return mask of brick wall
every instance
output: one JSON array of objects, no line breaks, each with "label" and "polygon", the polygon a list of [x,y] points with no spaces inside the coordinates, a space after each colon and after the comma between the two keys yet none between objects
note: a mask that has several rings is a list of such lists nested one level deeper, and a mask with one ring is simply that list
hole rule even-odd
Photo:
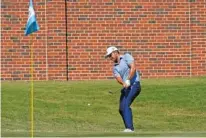
[{"label": "brick wall", "polygon": [[[1,8],[2,12],[1,16],[2,18],[2,30],[1,47],[2,59],[1,57],[2,65],[2,69],[1,71],[3,80],[29,80],[30,76],[30,47],[32,46],[34,50],[34,80],[46,80],[48,75],[48,80],[65,80],[66,76],[65,44],[66,40],[65,32],[65,8],[64,1],[52,0],[45,2],[45,0],[33,0],[33,3],[38,23],[40,27],[40,31],[28,36],[24,36],[24,32],[25,26],[27,22],[28,16],[28,12],[29,0],[2,0]],[[47,64],[48,66],[48,73],[47,70]],[[47,56],[48,60],[45,60]]]},{"label": "brick wall", "polygon": [[201,0],[201,2],[196,1],[191,3],[191,28],[192,52],[192,75],[195,76],[205,75],[206,73],[206,0]]},{"label": "brick wall", "polygon": [[[115,45],[119,48],[121,53],[129,51],[135,58],[137,67],[141,72],[143,78],[160,77],[181,77],[206,75],[206,0],[86,0],[67,0],[65,6],[65,1],[53,0],[33,0],[35,10],[40,29],[41,30],[30,36],[24,36],[24,31],[28,16],[28,0],[2,0],[1,7],[1,70],[2,80],[29,80],[30,76],[30,47],[32,46],[34,50],[34,76],[35,80],[67,80],[67,76],[71,80],[104,79],[112,79],[112,63],[103,57],[108,46]],[[66,54],[66,46],[68,46],[68,60]],[[67,70],[67,59],[68,61],[68,73]]]}]

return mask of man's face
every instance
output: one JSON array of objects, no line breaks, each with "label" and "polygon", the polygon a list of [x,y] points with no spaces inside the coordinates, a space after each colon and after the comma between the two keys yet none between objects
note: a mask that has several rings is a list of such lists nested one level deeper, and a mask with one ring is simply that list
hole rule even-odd
[{"label": "man's face", "polygon": [[118,59],[117,52],[113,52],[108,56],[110,60],[111,60],[115,63],[119,62],[118,61]]}]

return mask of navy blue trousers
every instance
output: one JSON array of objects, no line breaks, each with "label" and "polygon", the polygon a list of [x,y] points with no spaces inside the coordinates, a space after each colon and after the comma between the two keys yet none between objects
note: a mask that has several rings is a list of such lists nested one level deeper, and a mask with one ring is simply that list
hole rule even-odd
[{"label": "navy blue trousers", "polygon": [[123,88],[121,91],[121,94],[119,104],[119,112],[122,117],[125,127],[126,128],[133,130],[134,130],[133,122],[132,111],[130,107],[130,106],[134,100],[139,94],[141,90],[141,87],[140,82],[134,82],[131,86],[126,89],[127,88]]}]

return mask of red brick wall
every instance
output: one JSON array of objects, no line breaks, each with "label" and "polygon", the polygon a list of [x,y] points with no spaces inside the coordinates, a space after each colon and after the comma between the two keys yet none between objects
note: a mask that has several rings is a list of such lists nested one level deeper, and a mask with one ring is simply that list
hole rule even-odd
[{"label": "red brick wall", "polygon": [[[112,78],[112,63],[103,57],[105,53],[106,49],[109,45],[116,45],[122,53],[129,51],[135,57],[137,68],[141,71],[142,77],[147,78],[156,77],[177,77],[206,75],[206,0],[125,0],[67,0],[67,30],[66,32],[65,7],[65,2],[57,0],[33,0],[35,10],[40,29],[41,30],[30,36],[24,36],[24,31],[28,16],[28,0],[2,0],[1,11],[1,70],[2,80],[29,80],[30,76],[30,46],[33,46],[35,59],[34,60],[34,74],[35,80],[46,80],[48,75],[49,80],[67,80],[66,53],[66,43],[68,47],[68,76],[69,80],[106,79]],[[46,67],[48,62],[48,73]]]},{"label": "red brick wall", "polygon": [[28,12],[29,0],[12,0],[8,1],[6,0],[2,0],[1,8],[2,12],[1,16],[2,18],[2,26],[1,51],[2,55],[1,62],[2,60],[1,71],[3,80],[29,80],[30,76],[30,47],[32,46],[34,50],[34,80],[46,80],[47,78],[46,53],[48,53],[48,80],[65,80],[66,76],[65,44],[66,40],[65,31],[65,10],[64,1],[52,0],[48,0],[45,8],[45,0],[33,0],[33,3],[38,23],[40,27],[40,31],[28,36],[24,36],[24,31],[25,27],[28,17]]},{"label": "red brick wall", "polygon": [[192,75],[195,76],[205,75],[206,73],[206,0],[201,0],[201,2],[198,1],[191,3],[191,31],[192,49]]}]

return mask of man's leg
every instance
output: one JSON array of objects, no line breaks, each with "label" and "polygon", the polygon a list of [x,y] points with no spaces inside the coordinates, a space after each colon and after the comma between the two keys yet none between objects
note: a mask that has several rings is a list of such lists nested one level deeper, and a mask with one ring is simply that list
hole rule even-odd
[{"label": "man's leg", "polygon": [[121,94],[119,102],[119,112],[122,117],[123,123],[124,121],[125,129],[126,127],[124,115],[125,101],[126,101],[125,92],[123,88],[121,91]]},{"label": "man's leg", "polygon": [[132,85],[131,89],[130,93],[131,91],[131,94],[129,94],[128,98],[130,101],[130,106],[132,104],[135,98],[139,95],[141,91],[141,87],[140,82],[136,82]]},{"label": "man's leg", "polygon": [[125,104],[124,107],[125,105],[124,112],[124,116],[126,127],[127,128],[132,129],[130,130],[134,130],[133,123],[132,111],[130,107],[130,106],[134,100],[139,94],[141,90],[140,83],[136,82],[131,86],[131,89],[127,89],[126,94]]}]

